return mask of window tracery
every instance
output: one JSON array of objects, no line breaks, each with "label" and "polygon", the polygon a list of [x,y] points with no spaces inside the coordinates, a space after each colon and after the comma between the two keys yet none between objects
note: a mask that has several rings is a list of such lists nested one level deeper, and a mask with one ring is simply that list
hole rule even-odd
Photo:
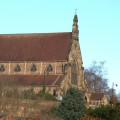
[{"label": "window tracery", "polygon": [[47,68],[47,72],[52,72],[53,70],[53,68],[51,64],[49,64]]},{"label": "window tracery", "polygon": [[33,64],[31,68],[32,73],[33,72],[36,72],[37,70],[37,68],[35,64]]},{"label": "window tracery", "polygon": [[0,66],[0,72],[4,72],[5,70],[4,65],[2,63]]},{"label": "window tracery", "polygon": [[21,69],[20,65],[18,65],[16,66],[14,71],[16,72],[20,72],[21,70]]},{"label": "window tracery", "polygon": [[63,73],[66,73],[68,66],[68,64],[62,64],[62,69]]}]

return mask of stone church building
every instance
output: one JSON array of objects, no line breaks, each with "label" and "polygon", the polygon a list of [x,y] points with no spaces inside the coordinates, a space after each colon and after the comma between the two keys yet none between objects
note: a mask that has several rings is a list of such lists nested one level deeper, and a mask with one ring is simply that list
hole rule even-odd
[{"label": "stone church building", "polygon": [[80,49],[79,40],[78,19],[76,14],[73,19],[72,32],[56,33],[47,33],[25,34],[1,34],[0,37],[0,78],[6,80],[10,81],[14,81],[19,85],[21,89],[25,90],[29,88],[30,86],[33,87],[36,92],[42,90],[43,84],[46,86],[46,91],[52,94],[56,94],[60,96],[62,96],[65,92],[70,86],[75,86],[84,91],[86,90],[86,84],[84,78],[84,70],[82,58]]}]

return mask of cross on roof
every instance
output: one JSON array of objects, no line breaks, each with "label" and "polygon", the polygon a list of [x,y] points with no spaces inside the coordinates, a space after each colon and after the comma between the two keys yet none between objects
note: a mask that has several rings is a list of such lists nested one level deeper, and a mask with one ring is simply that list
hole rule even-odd
[{"label": "cross on roof", "polygon": [[75,16],[77,13],[78,9],[76,7],[75,12]]}]

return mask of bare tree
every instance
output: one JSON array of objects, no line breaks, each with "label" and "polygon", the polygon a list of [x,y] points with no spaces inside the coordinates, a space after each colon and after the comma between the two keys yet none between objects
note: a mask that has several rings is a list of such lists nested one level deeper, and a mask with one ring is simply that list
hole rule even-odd
[{"label": "bare tree", "polygon": [[108,80],[106,76],[107,75],[107,71],[105,69],[105,62],[104,61],[97,63],[95,60],[90,67],[86,69],[85,70],[85,76],[87,83],[89,89],[90,87],[90,89],[95,91],[96,92],[104,92],[108,90],[109,89],[108,84]]}]

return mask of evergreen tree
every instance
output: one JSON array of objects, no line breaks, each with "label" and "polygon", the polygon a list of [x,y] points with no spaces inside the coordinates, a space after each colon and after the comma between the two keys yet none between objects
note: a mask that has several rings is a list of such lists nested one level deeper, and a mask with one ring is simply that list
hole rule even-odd
[{"label": "evergreen tree", "polygon": [[76,120],[80,119],[80,118],[84,113],[86,108],[85,106],[83,97],[80,91],[81,90],[79,90],[76,88],[71,87],[71,88],[68,89],[65,96],[64,96],[62,101],[57,110],[57,116],[58,116],[65,120]]}]

